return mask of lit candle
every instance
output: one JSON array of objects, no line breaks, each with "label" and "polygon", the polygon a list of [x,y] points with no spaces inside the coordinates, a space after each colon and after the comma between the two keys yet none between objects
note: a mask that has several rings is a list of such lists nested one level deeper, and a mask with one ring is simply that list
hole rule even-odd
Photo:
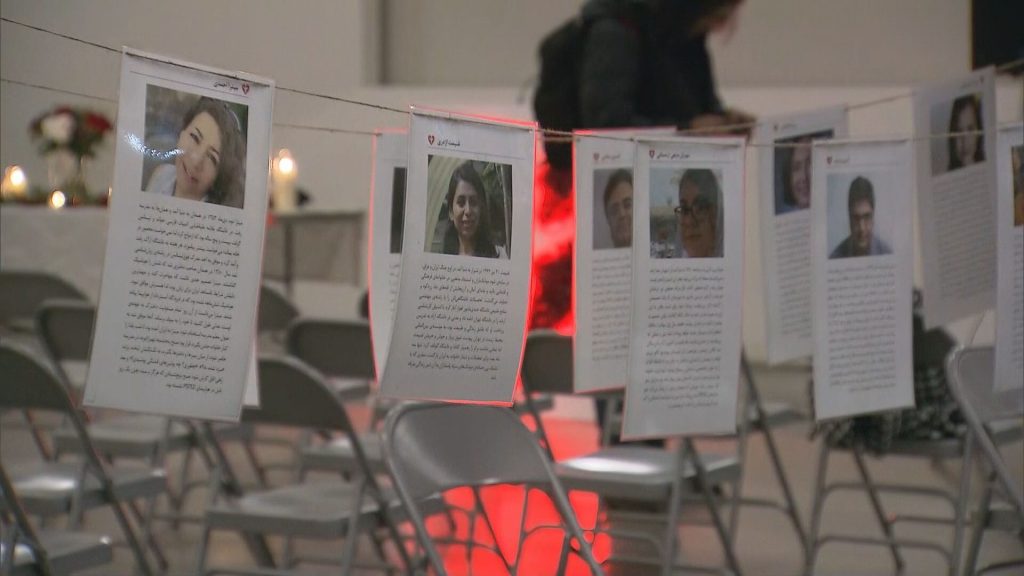
[{"label": "lit candle", "polygon": [[295,182],[297,174],[297,166],[288,149],[281,149],[273,163],[272,178],[273,182],[272,195],[275,211],[282,212],[294,211],[297,204],[297,197],[295,187]]},{"label": "lit candle", "polygon": [[49,200],[49,204],[51,208],[58,209],[62,208],[66,202],[66,198],[63,192],[59,190],[55,190],[51,195]]},{"label": "lit candle", "polygon": [[20,166],[14,165],[5,169],[2,184],[0,184],[0,193],[3,197],[12,199],[23,196],[27,187],[27,179],[23,170]]}]

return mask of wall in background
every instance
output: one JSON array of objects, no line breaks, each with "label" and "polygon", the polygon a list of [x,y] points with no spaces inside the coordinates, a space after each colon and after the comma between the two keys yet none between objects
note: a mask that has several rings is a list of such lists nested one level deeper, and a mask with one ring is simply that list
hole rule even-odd
[{"label": "wall in background", "polygon": [[[719,81],[724,86],[821,86],[902,84],[939,79],[970,68],[970,9],[968,0],[745,0],[737,31],[727,43],[715,38],[711,45]],[[519,86],[537,74],[537,47],[542,36],[577,12],[582,0],[518,0],[514,2],[481,2],[477,0],[385,0],[384,79],[394,84],[475,86]]]}]

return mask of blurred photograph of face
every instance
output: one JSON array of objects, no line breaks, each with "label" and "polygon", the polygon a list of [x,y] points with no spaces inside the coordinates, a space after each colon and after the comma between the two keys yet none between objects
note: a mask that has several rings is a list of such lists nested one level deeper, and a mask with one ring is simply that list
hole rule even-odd
[{"label": "blurred photograph of face", "polygon": [[[957,158],[962,166],[966,166],[975,163],[980,135],[976,134],[960,134],[955,136],[954,147]],[[956,119],[956,132],[974,132],[980,129],[976,120],[976,112],[973,106],[965,106],[958,111]]]},{"label": "blurred photograph of face", "polygon": [[609,192],[605,207],[605,213],[611,233],[612,241],[616,248],[631,246],[633,231],[633,185],[627,181],[620,181]]},{"label": "blurred photograph of face", "polygon": [[809,145],[802,145],[794,148],[790,166],[789,182],[791,195],[795,205],[800,208],[806,208],[810,206],[810,189],[811,149]]},{"label": "blurred photograph of face", "polygon": [[203,198],[211,188],[217,176],[220,163],[221,132],[214,118],[209,113],[203,112],[196,115],[180,134],[178,142],[178,153],[175,159],[176,174],[175,191],[174,195],[197,200]]},{"label": "blurred photograph of face", "polygon": [[701,192],[696,184],[685,179],[681,184],[679,190],[679,205],[676,211],[679,221],[682,247],[689,258],[713,257],[715,253],[717,230],[717,212],[714,205],[701,195]]},{"label": "blurred photograph of face", "polygon": [[460,179],[456,186],[455,193],[449,213],[449,217],[457,231],[461,244],[472,247],[479,226],[481,209],[481,200],[480,193],[469,183]]},{"label": "blurred photograph of face", "polygon": [[849,214],[850,235],[852,252],[857,255],[867,255],[869,252],[873,235],[874,223],[874,209],[870,202],[866,200],[857,201],[850,209]]}]

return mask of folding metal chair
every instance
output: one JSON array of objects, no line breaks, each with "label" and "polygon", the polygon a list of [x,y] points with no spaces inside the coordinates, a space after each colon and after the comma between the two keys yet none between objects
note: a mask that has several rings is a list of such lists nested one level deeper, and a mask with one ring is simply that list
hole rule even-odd
[{"label": "folding metal chair", "polygon": [[[166,481],[163,471],[147,468],[108,467],[104,465],[93,445],[71,398],[52,370],[26,350],[7,344],[0,344],[0,408],[24,409],[57,412],[63,414],[78,435],[85,459],[81,462],[45,462],[20,466],[11,476],[13,488],[28,513],[42,516],[69,515],[71,527],[77,526],[86,510],[100,506],[110,506],[133,553],[139,570],[148,575],[153,572],[136,531],[121,505],[127,503],[139,522],[143,522],[142,515],[130,504],[137,499],[151,500],[166,489]],[[162,567],[167,565],[155,540],[148,538],[149,547]]]},{"label": "folding metal chair", "polygon": [[[697,501],[705,505],[721,543],[728,567],[734,574],[741,574],[733,549],[732,540],[720,515],[719,503],[712,487],[735,482],[739,476],[739,462],[731,456],[698,453],[691,439],[684,439],[675,453],[657,447],[634,445],[605,446],[590,454],[557,462],[555,472],[567,489],[594,492],[604,500],[611,498],[630,501],[644,507],[663,506],[666,512],[655,516],[666,518],[665,533],[661,542],[652,542],[659,550],[662,558],[608,558],[612,562],[635,562],[645,564],[657,561],[668,575],[675,564],[677,543],[676,535],[683,501]],[[573,376],[572,338],[549,330],[536,330],[528,335],[521,370],[521,379],[528,408],[535,422],[541,445],[550,451],[550,441],[538,412],[530,408],[533,393],[573,394]],[[619,537],[648,539],[646,535],[618,532]],[[677,565],[681,568],[708,569],[704,567]]]},{"label": "folding metal chair", "polygon": [[[407,567],[408,558],[394,523],[388,501],[381,491],[367,462],[349,419],[341,403],[317,372],[297,359],[286,357],[263,357],[259,361],[260,408],[244,408],[242,422],[340,432],[350,438],[359,466],[353,481],[308,482],[245,495],[226,501],[217,501],[217,491],[211,491],[212,498],[207,508],[196,573],[205,574],[210,535],[213,530],[232,530],[250,534],[272,534],[290,537],[325,539],[345,538],[346,542],[340,559],[343,574],[348,574],[354,566],[358,536],[365,531],[371,536],[382,561],[386,558],[382,541],[376,538],[375,530],[382,528],[387,531]],[[217,573],[247,573],[242,569],[216,569]]]},{"label": "folding metal chair", "polygon": [[[1015,566],[1024,566],[1024,558],[1009,562],[1001,562],[978,569],[977,564],[985,529],[998,529],[1017,533],[1024,544],[1024,496],[1020,482],[1012,477],[997,446],[993,427],[996,423],[1009,420],[1019,424],[1024,413],[1024,390],[1018,388],[1000,392],[994,391],[994,353],[991,347],[955,348],[947,359],[946,372],[949,386],[960,407],[968,426],[968,436],[964,441],[976,444],[981,450],[982,471],[985,482],[977,512],[972,519],[972,533],[966,557],[965,573],[973,575]],[[1000,506],[993,503],[993,498],[997,494],[1004,503]]]},{"label": "folding metal chair", "polygon": [[113,555],[109,537],[78,532],[49,530],[37,532],[30,522],[14,491],[5,469],[0,465],[0,573],[26,576],[39,574],[62,575],[111,563]]},{"label": "folding metal chair", "polygon": [[[365,320],[332,320],[299,318],[289,328],[287,339],[287,351],[330,379],[328,383],[342,402],[358,401],[370,397],[371,422],[368,430],[358,434],[360,444],[371,467],[377,474],[385,471],[376,423],[394,402],[381,402],[377,396],[370,396],[370,383],[376,379],[369,325]],[[322,470],[349,473],[358,467],[357,458],[349,438],[343,435],[324,442],[311,442],[312,438],[307,437],[299,457],[300,475],[310,470]]]},{"label": "folding metal chair", "polygon": [[257,322],[257,331],[260,336],[259,347],[263,353],[278,353],[282,351],[286,332],[290,323],[299,317],[299,310],[285,295],[265,282],[262,282],[259,296]]},{"label": "folding metal chair", "polygon": [[78,289],[66,281],[56,276],[41,272],[0,270],[0,325],[17,332],[31,333],[34,329],[35,313],[42,303],[50,299],[63,299],[87,301],[87,297]]},{"label": "folding metal chair", "polygon": [[[965,436],[935,440],[895,440],[882,458],[897,457],[925,458],[934,462],[961,459],[957,492],[911,484],[887,484],[875,482],[869,472],[863,448],[856,445],[849,449],[841,449],[850,453],[857,468],[859,480],[827,482],[829,458],[832,452],[840,449],[830,447],[827,441],[822,442],[818,462],[805,568],[805,574],[812,574],[820,551],[825,545],[838,542],[861,545],[887,547],[891,555],[896,573],[903,573],[906,565],[901,550],[905,548],[931,551],[941,556],[946,563],[950,575],[957,575],[960,565],[970,485],[971,463],[976,442],[973,435],[968,432]],[[882,532],[882,538],[852,534],[820,534],[823,513],[828,497],[838,491],[864,491],[868,497],[872,512]],[[952,512],[952,517],[917,514],[888,514],[883,505],[882,498],[883,493],[929,497],[945,502]],[[949,548],[935,541],[897,537],[894,528],[900,522],[947,525],[952,523],[953,533]],[[1024,428],[1018,420],[987,420],[987,437],[993,447],[1021,439]],[[972,356],[968,363],[974,371],[982,372],[983,362]],[[987,380],[990,387],[992,380],[990,365]]]},{"label": "folding metal chair", "polygon": [[[175,523],[190,519],[180,514],[187,492],[199,484],[188,482],[189,464],[194,450],[200,451],[208,469],[213,470],[213,460],[202,444],[202,438],[195,425],[185,420],[149,415],[121,414],[89,423],[87,427],[93,446],[108,461],[124,459],[141,460],[153,467],[164,467],[166,455],[183,452],[184,459],[178,471],[179,494],[167,493],[176,512],[172,519]],[[37,331],[56,373],[70,392],[78,390],[67,370],[68,364],[85,366],[89,360],[96,310],[90,303],[64,300],[49,300],[40,306],[36,316]],[[66,426],[54,430],[51,437],[55,455],[81,452],[81,446],[74,430]],[[218,424],[214,429],[219,440],[247,442],[251,436],[250,429],[236,424]],[[250,448],[246,445],[253,466],[259,470]]]},{"label": "folding metal chair", "polygon": [[[577,554],[595,575],[602,573],[558,479],[534,438],[511,410],[487,406],[431,404],[404,404],[389,413],[385,423],[384,452],[395,485],[415,528],[424,558],[440,576],[448,573],[433,538],[426,528],[422,501],[457,488],[470,487],[477,496],[475,502],[480,503],[479,489],[499,485],[524,485],[528,494],[534,489],[542,491],[554,505],[560,517],[561,524],[526,528],[528,498],[521,513],[516,551],[506,558],[497,547],[482,542],[475,545],[490,548],[502,560],[511,574],[518,574],[523,561],[523,551],[526,540],[541,530],[558,529],[563,533],[557,574],[564,573],[570,552]],[[471,524],[468,537],[472,539],[475,531]]]}]

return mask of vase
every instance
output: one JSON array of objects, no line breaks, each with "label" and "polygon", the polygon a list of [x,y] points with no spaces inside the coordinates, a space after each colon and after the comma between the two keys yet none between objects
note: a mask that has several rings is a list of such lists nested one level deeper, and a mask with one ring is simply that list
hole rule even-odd
[{"label": "vase", "polygon": [[65,148],[59,148],[46,153],[47,176],[50,189],[63,191],[69,204],[76,205],[85,203],[88,199],[84,171],[84,158]]}]

